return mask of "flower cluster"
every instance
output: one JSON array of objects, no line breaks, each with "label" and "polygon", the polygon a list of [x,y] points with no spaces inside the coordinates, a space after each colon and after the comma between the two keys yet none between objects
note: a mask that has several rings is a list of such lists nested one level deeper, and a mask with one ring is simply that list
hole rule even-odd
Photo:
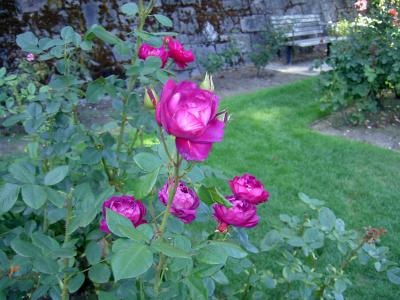
[{"label": "flower cluster", "polygon": [[400,26],[400,22],[398,18],[398,11],[394,8],[392,8],[388,10],[388,14],[392,17],[393,21],[393,25],[398,27]]},{"label": "flower cluster", "polygon": [[244,174],[243,176],[235,178],[229,182],[233,195],[225,197],[233,205],[229,209],[221,204],[213,204],[214,214],[214,218],[219,222],[218,231],[224,233],[228,231],[229,224],[236,227],[245,227],[249,228],[257,225],[259,221],[259,218],[257,214],[257,205],[268,201],[269,197],[269,193],[265,190],[264,185],[253,176],[249,174]]},{"label": "flower cluster", "polygon": [[154,47],[149,45],[145,43],[141,45],[139,49],[138,56],[139,58],[144,60],[150,56],[159,57],[162,62],[162,68],[164,68],[169,58],[173,60],[180,69],[184,69],[189,63],[194,61],[195,57],[191,51],[185,49],[179,41],[170,37],[164,37],[164,45],[159,48]]},{"label": "flower cluster", "polygon": [[[257,205],[268,201],[269,195],[265,189],[263,184],[250,174],[245,174],[240,177],[236,177],[229,182],[233,195],[225,197],[233,206],[229,208],[221,204],[213,204],[214,217],[218,222],[218,232],[227,233],[229,225],[237,227],[253,227],[257,225],[259,221],[259,217],[257,214]],[[114,196],[103,203],[103,217],[100,224],[100,228],[103,232],[110,233],[106,220],[107,208],[129,219],[135,227],[148,222],[145,220],[146,212],[146,208],[140,200],[135,200],[134,196]],[[179,182],[170,209],[170,213],[186,224],[191,223],[196,217],[196,211],[200,204],[200,200],[195,191],[191,189],[183,182]],[[166,207],[169,199],[170,188],[174,186],[173,181],[168,180],[158,193],[160,202]]]}]

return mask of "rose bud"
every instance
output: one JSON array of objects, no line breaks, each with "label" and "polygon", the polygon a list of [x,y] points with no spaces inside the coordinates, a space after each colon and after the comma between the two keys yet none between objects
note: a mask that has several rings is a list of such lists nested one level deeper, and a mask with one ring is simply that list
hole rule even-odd
[{"label": "rose bud", "polygon": [[159,98],[154,89],[146,88],[144,99],[144,106],[150,110],[154,110],[159,100]]},{"label": "rose bud", "polygon": [[104,202],[102,208],[102,219],[100,225],[100,230],[106,233],[111,233],[108,227],[106,220],[106,212],[107,208],[125,217],[130,220],[135,227],[148,222],[145,219],[146,212],[146,208],[140,200],[135,200],[134,196],[114,196]]},{"label": "rose bud", "polygon": [[208,90],[212,92],[214,91],[214,87],[212,75],[209,75],[207,72],[205,76],[205,77],[202,83],[201,83],[199,87],[203,89]]},{"label": "rose bud", "polygon": [[214,217],[219,223],[217,230],[222,233],[227,233],[229,225],[237,227],[245,227],[249,228],[257,225],[259,221],[259,218],[257,214],[257,209],[255,205],[239,199],[232,195],[225,198],[234,205],[232,207],[228,208],[221,204],[213,204],[214,213]]},{"label": "rose bud", "polygon": [[164,44],[168,46],[169,42],[173,40],[175,38],[171,36],[164,36],[163,39]]},{"label": "rose bud", "polygon": [[29,53],[28,55],[27,53],[26,60],[30,62],[31,62],[35,60],[35,55],[33,53]]},{"label": "rose bud", "polygon": [[145,60],[147,57],[152,56],[160,58],[162,62],[162,67],[163,69],[169,58],[168,53],[163,46],[159,48],[156,48],[151,46],[147,44],[142,44],[139,49],[138,56],[141,59]]},{"label": "rose bud", "polygon": [[185,50],[184,48],[178,40],[172,40],[174,39],[170,40],[168,44],[169,52],[169,57],[173,59],[178,67],[182,69],[186,68],[187,64],[194,61],[195,60],[195,56],[193,55],[192,51],[188,50]]},{"label": "rose bud", "polygon": [[[184,182],[180,182],[173,200],[170,210],[171,214],[175,216],[185,223],[191,223],[196,217],[196,210],[199,206],[200,202],[198,197],[196,193],[191,189],[186,186]],[[159,192],[159,198],[163,205],[167,207],[168,199],[169,185],[168,180],[163,187]]]},{"label": "rose bud", "polygon": [[165,129],[167,133],[176,137],[176,146],[180,154],[187,160],[202,161],[206,159],[211,149],[214,142],[221,142],[223,138],[225,123],[217,118],[219,101],[219,97],[209,91],[198,88],[196,84],[188,81],[184,81],[177,84],[172,80],[168,80],[165,84],[162,92],[160,101],[157,105],[155,114],[157,123]]},{"label": "rose bud", "polygon": [[249,174],[245,174],[240,177],[236,176],[236,177],[229,181],[229,184],[234,195],[235,195],[242,200],[246,201],[252,204],[257,205],[264,202],[267,202],[269,198],[269,193],[265,190],[264,185],[253,176]]}]

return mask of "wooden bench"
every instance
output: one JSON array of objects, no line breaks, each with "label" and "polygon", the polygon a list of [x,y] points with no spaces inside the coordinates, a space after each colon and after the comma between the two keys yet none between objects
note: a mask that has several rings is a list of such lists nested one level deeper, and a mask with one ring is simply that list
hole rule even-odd
[{"label": "wooden bench", "polygon": [[323,44],[327,44],[328,54],[329,56],[330,45],[332,41],[338,40],[338,37],[329,36],[325,35],[325,25],[322,23],[319,15],[312,14],[308,15],[298,15],[276,16],[271,16],[271,24],[275,30],[281,33],[287,40],[286,44],[287,48],[287,63],[291,65],[292,59],[293,46],[302,47],[309,47]]}]

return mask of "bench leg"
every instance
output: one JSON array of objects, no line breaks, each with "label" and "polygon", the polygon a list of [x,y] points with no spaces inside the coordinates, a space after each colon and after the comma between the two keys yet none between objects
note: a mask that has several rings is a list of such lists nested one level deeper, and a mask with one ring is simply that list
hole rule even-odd
[{"label": "bench leg", "polygon": [[291,64],[292,62],[292,48],[294,47],[290,46],[287,46],[286,53],[287,51],[286,55],[287,53],[287,64]]},{"label": "bench leg", "polygon": [[331,43],[327,43],[327,57],[331,56],[330,55],[331,49]]}]

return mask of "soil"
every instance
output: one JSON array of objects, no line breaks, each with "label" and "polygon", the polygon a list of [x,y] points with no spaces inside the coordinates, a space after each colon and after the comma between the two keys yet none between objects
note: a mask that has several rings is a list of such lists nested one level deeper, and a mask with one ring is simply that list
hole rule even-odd
[{"label": "soil", "polygon": [[374,127],[367,125],[358,126],[340,125],[337,124],[337,118],[342,117],[336,113],[324,119],[318,120],[311,125],[311,128],[323,134],[334,136],[339,136],[350,139],[364,142],[388,149],[400,151],[400,125],[395,123],[382,125]]}]

